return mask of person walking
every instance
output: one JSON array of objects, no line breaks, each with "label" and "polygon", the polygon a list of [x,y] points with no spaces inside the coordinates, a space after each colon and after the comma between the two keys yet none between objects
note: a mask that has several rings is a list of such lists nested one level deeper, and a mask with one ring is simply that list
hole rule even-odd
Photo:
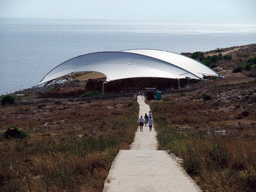
[{"label": "person walking", "polygon": [[147,126],[148,120],[148,116],[146,112],[144,118],[145,122],[145,126]]},{"label": "person walking", "polygon": [[134,95],[134,99],[136,102],[137,98],[137,95],[135,93]]},{"label": "person walking", "polygon": [[152,111],[149,111],[148,117],[150,118],[154,118],[152,116]]},{"label": "person walking", "polygon": [[149,118],[148,122],[149,128],[150,133],[152,131],[153,119],[151,118]]},{"label": "person walking", "polygon": [[144,120],[142,116],[141,115],[141,118],[139,118],[138,123],[139,121],[140,131],[143,132]]}]

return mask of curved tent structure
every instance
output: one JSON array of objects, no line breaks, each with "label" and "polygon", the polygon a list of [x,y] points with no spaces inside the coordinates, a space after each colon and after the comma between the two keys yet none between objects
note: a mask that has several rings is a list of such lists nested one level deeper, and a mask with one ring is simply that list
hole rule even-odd
[{"label": "curved tent structure", "polygon": [[91,53],[75,57],[60,64],[53,69],[41,80],[40,84],[48,82],[55,79],[72,73],[83,72],[98,72],[103,74],[107,77],[106,81],[112,81],[120,79],[139,78],[149,77],[152,78],[159,78],[180,79],[184,78],[197,79],[201,79],[205,76],[220,76],[211,69],[201,63],[182,55],[164,51],[150,50],[129,50],[127,51],[117,51],[101,52]]},{"label": "curved tent structure", "polygon": [[184,69],[192,73],[201,78],[202,78],[205,76],[219,76],[217,73],[210,68],[199,62],[188,57],[178,54],[170,52],[155,50],[132,50],[128,51],[125,52],[127,52],[139,54],[158,59],[172,64],[176,66]]}]

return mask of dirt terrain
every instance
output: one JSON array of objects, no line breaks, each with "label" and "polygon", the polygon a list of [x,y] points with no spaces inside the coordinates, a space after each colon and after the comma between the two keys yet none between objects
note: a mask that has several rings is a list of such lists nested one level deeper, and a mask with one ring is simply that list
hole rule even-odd
[{"label": "dirt terrain", "polygon": [[[1,158],[0,173],[0,191],[92,191],[102,191],[105,180],[112,161],[120,149],[128,149],[133,139],[137,123],[137,115],[134,113],[136,104],[133,98],[120,98],[104,100],[78,100],[65,98],[59,99],[52,99],[34,98],[26,96],[17,99],[16,104],[0,107],[0,154]],[[15,126],[21,131],[26,132],[31,136],[23,140],[21,139],[6,139],[2,136],[9,126]]]},{"label": "dirt terrain", "polygon": [[[219,79],[207,79],[206,81],[190,84],[189,89],[185,86],[175,94],[170,95],[176,101],[181,101],[198,102],[202,100],[202,95],[205,94],[209,95],[213,98],[210,102],[215,103],[216,107],[210,109],[214,111],[218,112],[223,111],[231,111],[233,118],[237,118],[238,115],[244,111],[250,111],[249,117],[255,115],[255,103],[256,96],[255,89],[255,68],[250,71],[243,71],[239,73],[232,73],[233,69],[238,66],[244,66],[249,58],[256,56],[256,44],[219,49],[218,49],[204,53],[204,57],[221,54],[223,56],[227,54],[232,56],[232,60],[227,60],[221,59],[216,62],[214,70],[224,77]],[[49,99],[38,98],[37,93],[33,94],[33,89],[27,89],[13,94],[16,98],[16,106],[0,106],[0,130],[3,130],[7,127],[14,124],[18,121],[20,121],[20,127],[36,127],[53,124],[61,124],[79,122],[79,118],[75,121],[65,116],[57,120],[52,120],[55,113],[59,114],[63,112],[69,114],[73,112],[75,116],[75,108],[79,108],[84,107],[89,108],[92,104],[87,103],[78,99],[67,98],[65,99],[58,98],[54,99],[49,98]],[[85,90],[86,79],[101,79],[105,77],[102,74],[89,72],[70,75],[64,78],[69,80],[61,84],[54,84],[50,86],[46,90],[47,93],[55,92],[72,93],[82,94]],[[182,53],[188,56],[192,56],[192,53]],[[169,92],[164,92],[163,99],[165,95]],[[248,120],[246,124],[250,124]]]},{"label": "dirt terrain", "polygon": [[[235,108],[237,114],[240,112],[247,110],[251,111],[250,117],[255,113],[253,101],[255,100],[255,76],[254,78],[255,69],[238,73],[232,73],[233,69],[238,66],[244,66],[249,58],[256,56],[256,44],[250,44],[252,45],[239,46],[213,50],[204,53],[204,57],[222,54],[222,56],[228,54],[232,56],[232,60],[227,60],[221,59],[216,62],[214,70],[224,77],[219,79],[207,79],[206,81],[190,84],[189,89],[185,86],[175,94],[171,95],[172,99],[179,101],[200,101],[202,95],[207,94],[213,96],[211,102],[215,103],[217,107],[210,109],[217,111],[233,111],[230,109]],[[0,107],[0,130],[3,130],[7,127],[14,124],[17,120],[22,119],[22,125],[30,127],[34,127],[35,122],[39,121],[35,124],[49,124],[50,114],[66,112],[64,113],[71,113],[78,107],[84,107],[88,108],[92,105],[78,99],[67,98],[65,99],[58,98],[54,99],[47,99],[39,98],[37,93],[33,94],[33,89],[27,89],[15,93],[17,106]],[[89,79],[100,79],[104,78],[104,75],[93,72],[73,74],[61,79],[67,79],[64,83],[50,85],[44,92],[49,93],[54,92],[59,93],[67,93],[72,96],[78,96],[85,92],[86,81]],[[67,117],[62,117],[65,118],[51,123],[56,124],[65,124],[62,122],[67,122],[72,123],[70,119],[64,119]],[[192,56],[192,53],[182,53],[188,56]],[[219,101],[224,106],[217,106]],[[226,109],[225,105],[230,105],[228,109]],[[164,92],[163,99],[165,95],[169,92]]]},{"label": "dirt terrain", "polygon": [[[225,78],[209,78],[199,82],[190,82],[188,87],[185,83],[179,91],[174,86],[163,92],[162,100],[152,102],[156,103],[161,102],[161,103],[168,102],[172,109],[160,109],[162,114],[168,114],[170,116],[165,119],[171,119],[171,123],[177,125],[181,132],[185,130],[194,130],[205,133],[232,134],[242,138],[255,140],[256,134],[256,68],[254,64],[251,70],[243,70],[237,73],[232,73],[233,69],[239,66],[245,67],[249,58],[256,57],[256,44],[248,45],[215,50],[203,53],[203,57],[218,55],[218,59],[214,64],[214,70]],[[86,86],[90,79],[96,78],[96,81],[100,81],[105,78],[101,75],[92,73],[83,73],[78,75],[73,74],[66,78],[66,80],[61,79],[62,83],[48,85],[43,91],[41,88],[35,89],[27,89],[11,94],[16,97],[15,105],[0,105],[0,135],[9,127],[14,125],[30,134],[31,138],[27,144],[31,154],[36,154],[34,147],[37,139],[53,143],[68,141],[69,135],[74,133],[76,138],[85,138],[98,137],[103,133],[110,131],[116,131],[116,126],[118,123],[118,117],[131,107],[134,98],[119,98],[103,100],[96,100],[93,98],[79,98],[79,96],[86,91]],[[6,152],[4,146],[9,146],[8,141],[4,139],[0,143],[0,147],[5,150],[0,151],[0,155]],[[121,149],[128,149],[131,141],[125,140],[121,142]],[[58,98],[49,97],[50,94],[63,95],[65,92],[66,98]],[[103,184],[93,184],[92,188],[102,189]],[[30,177],[34,181],[38,174],[35,170]],[[100,180],[104,181],[108,168],[104,168],[104,173]],[[0,174],[0,186],[3,185],[1,178],[8,177]],[[232,56],[229,60],[223,59],[227,54]],[[23,178],[25,174],[23,168],[19,177]],[[183,53],[189,57],[194,53]],[[49,96],[46,98],[42,98],[42,93]],[[31,161],[37,165],[36,159]],[[95,84],[91,83],[92,88]],[[15,177],[11,174],[10,178]],[[198,57],[197,60],[203,60]],[[81,81],[80,75],[84,81]]]},{"label": "dirt terrain", "polygon": [[180,126],[181,129],[192,128],[209,132],[210,131],[216,131],[217,133],[226,134],[234,133],[243,136],[248,137],[256,135],[256,87],[255,68],[249,71],[244,71],[237,73],[232,72],[235,67],[240,66],[246,66],[246,61],[250,58],[255,57],[256,53],[256,44],[229,48],[211,51],[204,53],[205,57],[211,55],[211,56],[220,54],[230,54],[232,57],[231,61],[222,59],[216,62],[216,67],[213,69],[225,78],[213,79],[208,79],[202,82],[190,85],[189,88],[184,87],[179,91],[170,93],[166,92],[163,95],[163,100],[173,102],[173,114],[174,123]]}]

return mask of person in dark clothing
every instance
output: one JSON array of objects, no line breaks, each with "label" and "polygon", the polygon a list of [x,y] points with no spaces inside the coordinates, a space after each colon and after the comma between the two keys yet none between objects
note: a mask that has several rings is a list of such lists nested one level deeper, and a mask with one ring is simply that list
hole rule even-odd
[{"label": "person in dark clothing", "polygon": [[145,126],[147,126],[148,120],[148,116],[146,112],[144,117],[145,121]]}]

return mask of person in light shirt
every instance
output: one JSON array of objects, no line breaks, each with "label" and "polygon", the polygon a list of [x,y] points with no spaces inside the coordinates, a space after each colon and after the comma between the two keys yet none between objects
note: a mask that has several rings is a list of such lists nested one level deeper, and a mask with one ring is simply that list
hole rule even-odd
[{"label": "person in light shirt", "polygon": [[153,119],[150,117],[148,121],[149,129],[150,133],[152,131]]},{"label": "person in light shirt", "polygon": [[139,121],[140,131],[143,132],[144,120],[142,116],[141,115],[141,118],[139,118],[138,123]]},{"label": "person in light shirt", "polygon": [[152,118],[152,111],[149,111],[148,116],[150,118]]}]

